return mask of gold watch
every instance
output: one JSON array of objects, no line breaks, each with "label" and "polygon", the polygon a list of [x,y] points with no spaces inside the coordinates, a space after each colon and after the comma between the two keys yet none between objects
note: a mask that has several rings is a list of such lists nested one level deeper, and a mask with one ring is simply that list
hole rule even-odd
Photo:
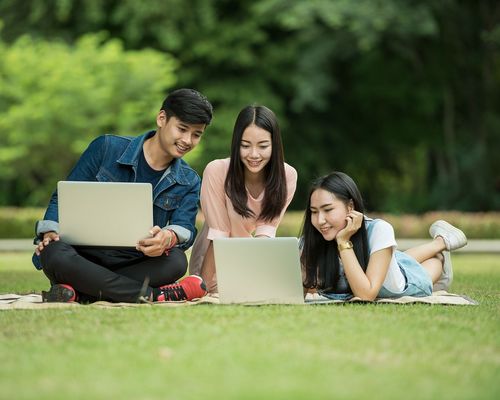
[{"label": "gold watch", "polygon": [[347,242],[339,243],[338,244],[338,251],[341,252],[342,250],[351,249],[353,248],[353,243],[350,241],[345,241]]}]

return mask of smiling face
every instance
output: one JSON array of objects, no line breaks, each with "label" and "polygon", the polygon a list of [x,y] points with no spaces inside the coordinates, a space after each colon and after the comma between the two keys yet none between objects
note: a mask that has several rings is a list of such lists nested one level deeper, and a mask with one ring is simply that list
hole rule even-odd
[{"label": "smiling face", "polygon": [[158,142],[161,150],[170,161],[176,158],[181,158],[198,145],[206,126],[205,124],[192,124],[186,123],[174,116],[168,118],[164,110],[158,114],[157,121],[157,126]]},{"label": "smiling face", "polygon": [[262,173],[265,167],[270,161],[272,153],[272,142],[271,133],[253,124],[250,125],[244,130],[240,144],[240,157],[245,169],[245,173],[256,174]]},{"label": "smiling face", "polygon": [[322,235],[325,240],[330,241],[334,240],[339,232],[346,226],[346,215],[353,209],[352,206],[339,199],[332,193],[326,190],[320,188],[315,190],[311,195],[310,201],[311,223]]}]

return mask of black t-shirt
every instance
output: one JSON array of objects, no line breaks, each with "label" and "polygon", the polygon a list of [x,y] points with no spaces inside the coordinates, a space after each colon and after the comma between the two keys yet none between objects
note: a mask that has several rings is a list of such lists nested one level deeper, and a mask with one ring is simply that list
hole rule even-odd
[{"label": "black t-shirt", "polygon": [[166,169],[160,170],[155,170],[149,166],[145,158],[143,149],[142,151],[141,149],[138,165],[137,171],[136,182],[151,183],[154,188],[164,173]]}]

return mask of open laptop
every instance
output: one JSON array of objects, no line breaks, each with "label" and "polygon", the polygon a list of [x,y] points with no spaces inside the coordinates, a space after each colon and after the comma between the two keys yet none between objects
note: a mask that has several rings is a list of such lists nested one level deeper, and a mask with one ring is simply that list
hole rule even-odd
[{"label": "open laptop", "polygon": [[138,240],[150,236],[149,232],[153,225],[152,187],[149,183],[93,182],[59,181],[57,187],[58,193],[59,226],[61,239],[72,245],[118,247],[135,247]]},{"label": "open laptop", "polygon": [[304,300],[299,253],[298,239],[293,237],[282,237],[278,238],[219,238],[213,240],[219,297],[220,304],[304,304]]}]

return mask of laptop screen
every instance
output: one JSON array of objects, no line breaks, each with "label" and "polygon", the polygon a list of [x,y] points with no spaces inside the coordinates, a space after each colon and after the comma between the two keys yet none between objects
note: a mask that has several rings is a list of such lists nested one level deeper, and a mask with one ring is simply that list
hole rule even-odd
[{"label": "laptop screen", "polygon": [[153,225],[153,213],[152,186],[148,183],[92,182],[59,181],[58,186],[58,200],[60,235],[62,240],[74,245],[121,247],[135,247],[138,240],[149,236],[149,232]]},{"label": "laptop screen", "polygon": [[264,304],[303,304],[304,300],[299,255],[298,239],[293,237],[280,238],[219,238],[214,240],[215,261],[220,302],[224,304],[239,303]]}]

